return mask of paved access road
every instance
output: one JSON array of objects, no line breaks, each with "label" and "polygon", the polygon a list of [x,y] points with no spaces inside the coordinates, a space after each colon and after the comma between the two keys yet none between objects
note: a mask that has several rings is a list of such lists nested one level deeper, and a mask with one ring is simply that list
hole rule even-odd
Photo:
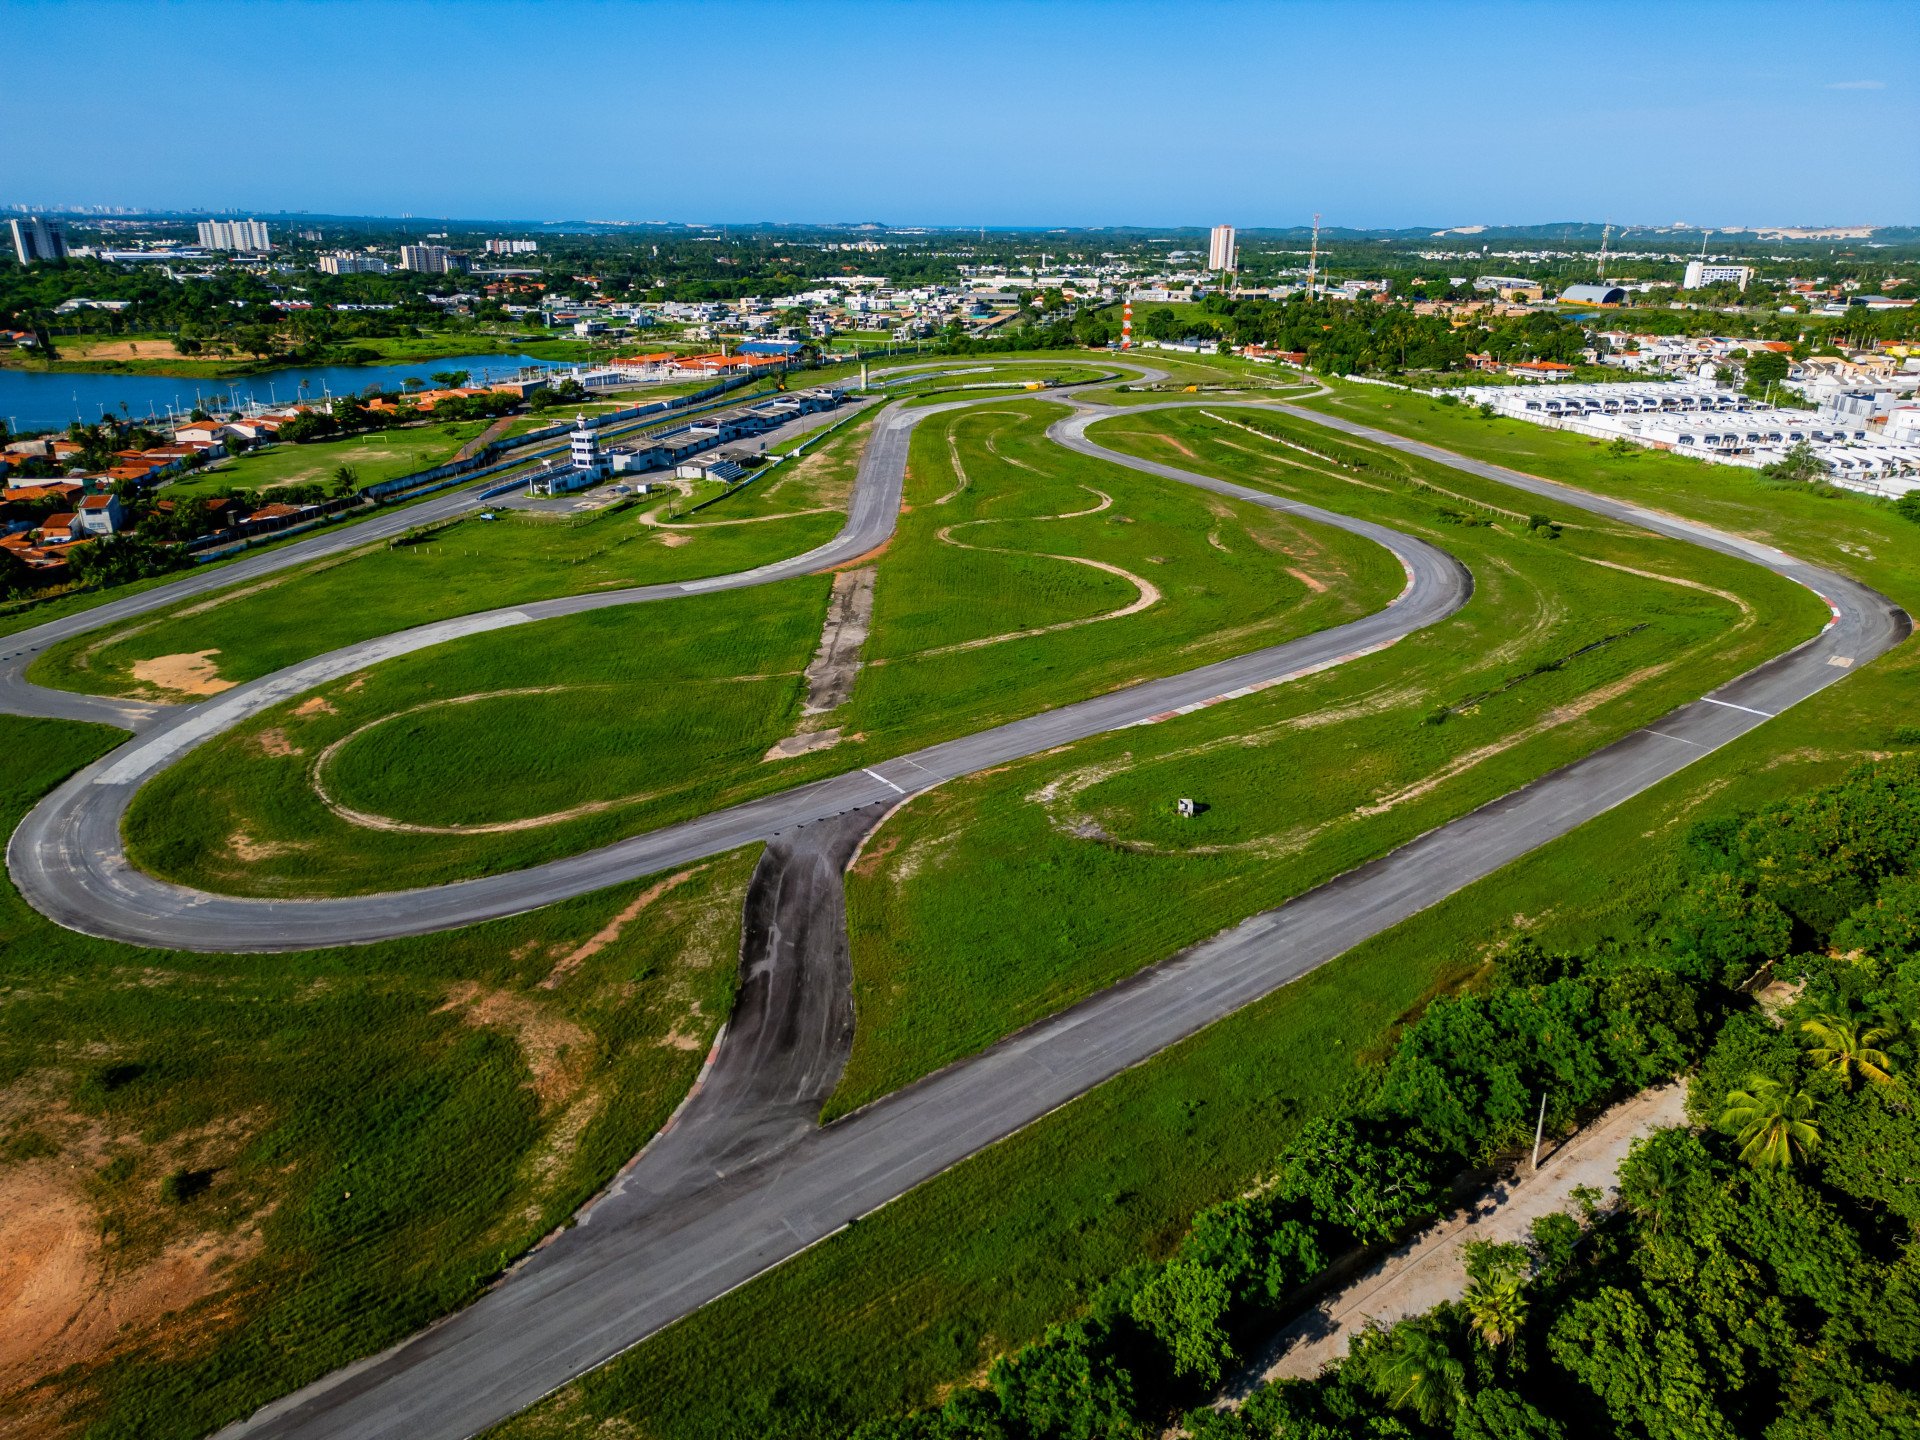
[{"label": "paved access road", "polygon": [[[410,1342],[273,1405],[230,1433],[252,1437],[391,1437],[395,1440],[459,1440],[525,1407],[543,1394],[1106,1080],[1664,779],[1905,638],[1906,616],[1881,598],[1837,577],[1806,569],[1834,605],[1836,620],[1817,638],[1661,721],[1276,909],[1254,917],[1125,982],[824,1129],[782,1127],[776,1114],[735,1154],[711,1149],[713,1135],[679,1156],[662,1140],[591,1211],[481,1300]],[[1108,452],[1086,437],[1087,424],[1104,412],[1083,412],[1053,427],[1061,443],[1143,471],[1238,494],[1237,486]],[[1800,572],[1806,567],[1746,542],[1701,531],[1701,541]],[[833,860],[866,816],[852,816],[821,835]],[[1543,490],[1569,506],[1618,514],[1613,504],[1554,487]],[[835,1044],[832,1008],[808,1007],[821,1048]],[[809,1093],[820,1071],[785,1063]],[[1652,518],[1697,538],[1687,522]]]}]

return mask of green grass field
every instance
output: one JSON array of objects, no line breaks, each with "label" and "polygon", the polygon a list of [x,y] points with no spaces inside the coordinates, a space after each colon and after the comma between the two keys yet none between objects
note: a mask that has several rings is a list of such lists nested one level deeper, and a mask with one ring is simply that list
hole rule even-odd
[{"label": "green grass field", "polygon": [[741,776],[765,772],[760,756],[790,728],[802,691],[800,672],[818,641],[828,590],[826,577],[802,577],[766,587],[610,609],[480,634],[380,665],[275,710],[197,750],[140,792],[124,824],[129,853],[144,869],[192,883],[264,895],[383,891],[526,865],[711,808]]},{"label": "green grass field", "polygon": [[[29,672],[38,683],[95,693],[181,699],[193,693],[177,686],[251,679],[350,643],[464,613],[556,596],[727,573],[807,550],[838,533],[844,514],[831,509],[757,525],[668,531],[647,525],[636,507],[567,519],[500,511],[492,522],[471,517],[435,531],[421,543],[393,547],[379,543],[99,632],[76,637],[46,651]],[[184,671],[179,657],[198,656],[201,661]]]},{"label": "green grass field", "polygon": [[[828,588],[824,577],[499,631],[386,664],[317,692],[335,715],[301,702],[280,707],[196,752],[141,793],[126,824],[136,861],[182,882],[270,895],[384,890],[532,863],[1079,697],[1272,642],[1377,608],[1401,588],[1401,570],[1384,552],[1353,537],[1069,455],[1042,438],[1056,407],[1027,405],[944,416],[917,434],[900,530],[880,564],[867,665],[837,722],[855,741],[771,765],[761,757],[797,720],[800,674],[817,642]],[[348,822],[320,801],[312,782],[322,752],[351,729],[431,699],[560,685],[555,695],[450,706],[374,729],[325,763],[335,805],[413,826],[536,824],[495,833],[415,833]],[[714,534],[751,534],[774,525],[711,525]],[[495,809],[458,811],[469,788]],[[724,516],[731,501],[693,517]]]},{"label": "green grass field", "polygon": [[[345,1361],[392,1342],[473,1296],[492,1274],[565,1219],[641,1146],[683,1096],[732,1000],[743,892],[756,855],[746,851],[708,861],[664,887],[646,880],[504,921],[438,936],[305,955],[211,956],[140,949],[86,938],[44,922],[0,879],[0,1192],[6,1203],[10,1277],[37,1296],[30,1313],[14,1312],[43,1368],[0,1394],[0,1412],[38,1416],[46,1433],[191,1440]],[[8,830],[45,790],[119,738],[96,727],[0,717],[0,824]]]},{"label": "green grass field", "polygon": [[[501,1429],[502,1440],[553,1440],[632,1432],[660,1440],[725,1440],[760,1433],[825,1440],[867,1420],[938,1401],[953,1384],[976,1382],[988,1363],[1080,1309],[1094,1288],[1139,1258],[1165,1256],[1195,1210],[1247,1189],[1304,1121],[1332,1107],[1433,994],[1472,981],[1518,931],[1551,948],[1642,944],[1645,922],[1686,880],[1689,829],[1836,780],[1848,766],[1893,744],[1920,676],[1920,648],[1910,642],[1686,771],[1065,1108],[649,1340]],[[1849,568],[1911,609],[1920,609],[1920,534],[1885,507],[1755,486],[1745,473],[1689,467],[1668,509],[1777,535],[1787,550],[1809,554],[1844,543]],[[1523,467],[1578,483],[1597,482],[1585,447],[1555,446],[1556,454],[1527,456]],[[1486,457],[1518,464],[1498,430],[1472,447]]]},{"label": "green grass field", "polygon": [[329,484],[343,465],[357,471],[357,489],[444,464],[488,427],[488,421],[458,421],[397,429],[305,444],[276,444],[233,457],[168,483],[161,494],[175,500],[235,489],[267,491],[277,487],[308,484]]},{"label": "green grass field", "polygon": [[[849,1110],[1261,909],[1266,909],[1660,715],[1819,629],[1826,609],[1810,594],[1753,566],[1621,527],[1567,529],[1556,539],[1480,510],[1494,524],[1444,524],[1429,493],[1391,488],[1191,410],[1104,421],[1090,436],[1117,448],[1235,478],[1420,534],[1459,557],[1475,575],[1475,596],[1459,614],[1383,652],[1273,690],[1151,728],[1131,730],[940,787],[897,813],[872,839],[848,889],[858,1024],[853,1056],[829,1112]],[[1465,498],[1444,503],[1518,507],[1527,497],[1422,465],[1409,472]],[[1250,422],[1317,444],[1311,427],[1253,415]],[[1195,796],[1209,807],[1195,820],[1176,817],[1173,800]]]}]

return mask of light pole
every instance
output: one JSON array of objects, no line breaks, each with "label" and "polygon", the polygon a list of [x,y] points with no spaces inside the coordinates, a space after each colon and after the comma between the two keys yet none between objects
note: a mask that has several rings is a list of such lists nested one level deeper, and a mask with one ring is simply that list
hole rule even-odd
[{"label": "light pole", "polygon": [[1540,1105],[1532,1156],[1532,1170],[1537,1173],[1539,1166],[1539,1158],[1544,1129],[1544,1118],[1546,1106],[1547,1094],[1543,1089]]}]

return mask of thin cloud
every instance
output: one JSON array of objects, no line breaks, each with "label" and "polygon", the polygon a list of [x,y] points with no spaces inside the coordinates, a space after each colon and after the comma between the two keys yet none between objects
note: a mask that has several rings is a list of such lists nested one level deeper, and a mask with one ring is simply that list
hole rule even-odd
[{"label": "thin cloud", "polygon": [[1873,91],[1885,89],[1885,82],[1878,80],[1850,80],[1828,84],[1824,88],[1837,91]]}]

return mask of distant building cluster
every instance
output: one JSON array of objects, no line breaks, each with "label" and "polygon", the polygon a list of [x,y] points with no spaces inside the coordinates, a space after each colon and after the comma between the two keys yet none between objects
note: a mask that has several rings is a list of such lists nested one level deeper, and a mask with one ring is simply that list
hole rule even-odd
[{"label": "distant building cluster", "polygon": [[1816,411],[1778,409],[1709,383],[1684,381],[1652,384],[1615,383],[1477,387],[1456,392],[1463,398],[1492,407],[1497,413],[1600,438],[1618,439],[1719,463],[1756,468],[1780,461],[1792,447],[1805,443],[1825,468],[1832,483],[1871,494],[1894,496],[1920,489],[1920,406],[1896,403],[1883,413],[1878,424],[1840,405],[1824,404]]},{"label": "distant building cluster", "polygon": [[268,226],[257,219],[223,221],[201,221],[197,227],[199,245],[206,250],[263,253],[271,249]]},{"label": "distant building cluster", "polygon": [[63,222],[30,216],[9,220],[11,236],[17,260],[24,266],[40,262],[65,260],[69,254]]},{"label": "distant building cluster", "polygon": [[538,252],[538,241],[523,239],[490,239],[485,242],[485,249],[488,255],[534,253]]},{"label": "distant building cluster", "polygon": [[322,273],[333,275],[364,274],[387,274],[391,268],[385,260],[376,255],[357,252],[337,252],[320,257],[318,264]]},{"label": "distant building cluster", "polygon": [[468,268],[466,258],[445,246],[433,244],[401,245],[399,252],[399,269],[420,273],[437,274],[461,272]]}]

